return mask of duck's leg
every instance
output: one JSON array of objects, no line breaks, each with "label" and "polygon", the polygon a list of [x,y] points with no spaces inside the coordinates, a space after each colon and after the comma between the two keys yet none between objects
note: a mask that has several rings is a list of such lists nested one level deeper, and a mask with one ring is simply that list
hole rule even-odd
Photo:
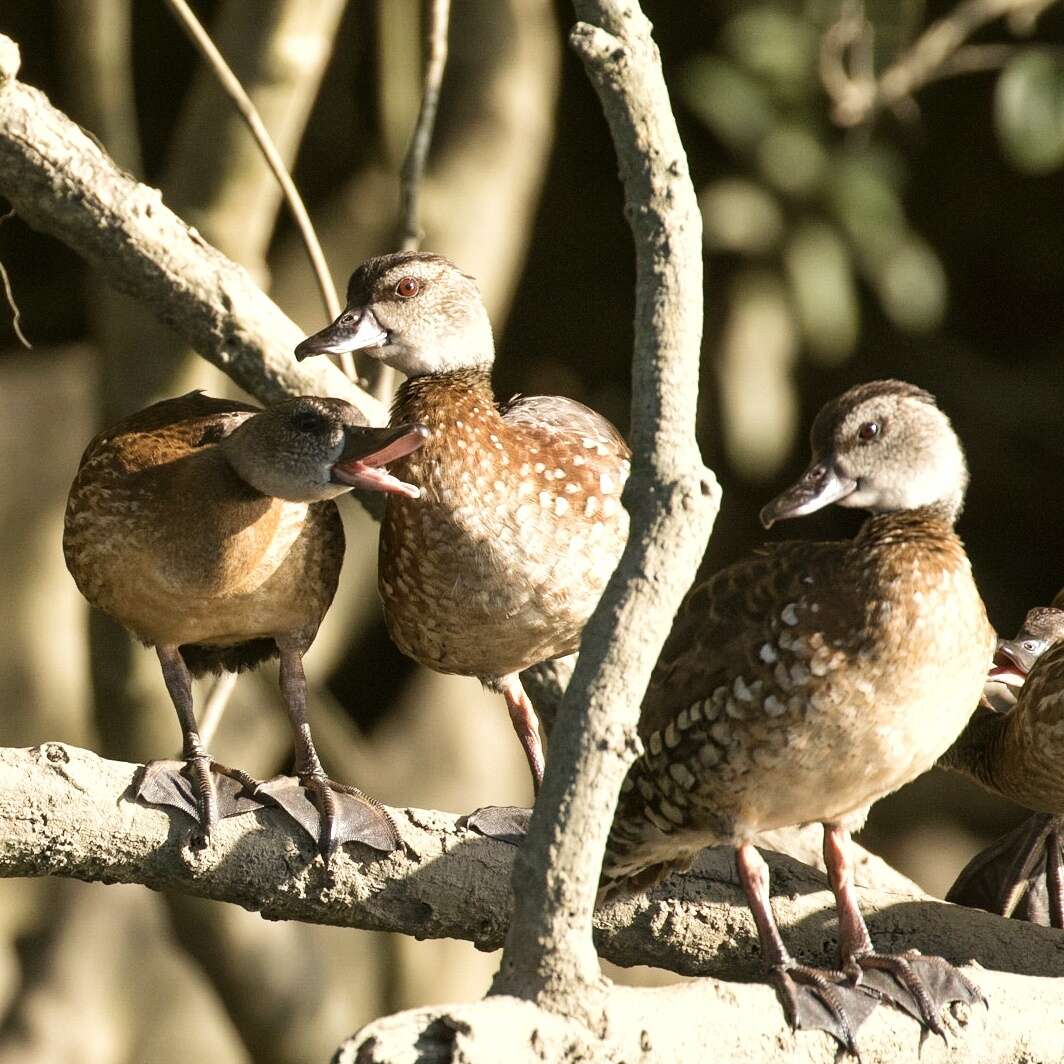
[{"label": "duck's leg", "polygon": [[[532,779],[534,796],[538,796],[545,768],[545,760],[540,734],[540,723],[532,703],[524,689],[517,672],[485,683],[487,687],[502,694],[505,698],[512,725],[524,751]],[[486,806],[475,811],[466,818],[466,826],[480,834],[516,845],[520,843],[526,833],[531,811],[515,806]]]},{"label": "duck's leg", "polygon": [[514,673],[499,679],[498,688],[505,699],[513,728],[520,742],[527,761],[532,779],[534,795],[538,795],[542,782],[545,769],[545,758],[540,735],[540,722],[530,699],[524,689],[518,674]]},{"label": "duck's leg", "polygon": [[242,771],[223,766],[212,759],[201,739],[194,713],[190,673],[176,645],[158,645],[156,649],[164,680],[177,714],[182,733],[182,760],[155,760],[146,765],[137,790],[137,797],[149,804],[164,805],[183,810],[199,822],[200,831],[195,844],[206,846],[219,819],[243,813],[262,806],[251,796],[259,782]]},{"label": "duck's leg", "polygon": [[926,1027],[945,1038],[946,1029],[941,1020],[941,1010],[953,1001],[987,1004],[981,991],[956,968],[942,957],[921,955],[915,951],[898,954],[880,954],[875,951],[858,903],[853,877],[852,845],[849,832],[837,824],[824,824],[824,857],[839,916],[839,948],[842,967],[855,984],[865,985],[911,1014]]},{"label": "duck's leg", "polygon": [[857,1054],[856,1033],[861,1024],[874,1010],[877,1004],[875,997],[852,984],[843,973],[800,964],[791,957],[782,940],[771,909],[769,889],[769,868],[752,843],[743,843],[736,850],[736,864],[740,879],[757,926],[763,957],[780,994],[790,1023],[794,1029],[820,1029],[832,1034],[850,1053]]},{"label": "duck's leg", "polygon": [[1062,820],[1054,817],[1052,828],[1047,835],[1046,846],[1047,887],[1049,906],[1049,926],[1058,929],[1064,929],[1064,868],[1062,868],[1061,834]]},{"label": "duck's leg", "polygon": [[280,652],[280,686],[295,734],[295,772],[297,779],[278,777],[261,785],[259,790],[283,809],[317,842],[320,853],[327,864],[338,846],[348,842],[359,842],[386,852],[398,847],[400,840],[394,820],[381,804],[355,787],[334,782],[326,775],[317,753],[306,717],[306,682],[302,662],[303,647],[278,641]]}]

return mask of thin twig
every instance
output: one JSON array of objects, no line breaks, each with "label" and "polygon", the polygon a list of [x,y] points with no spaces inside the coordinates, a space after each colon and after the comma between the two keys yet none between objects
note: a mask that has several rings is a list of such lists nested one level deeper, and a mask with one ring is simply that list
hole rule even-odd
[{"label": "thin twig", "polygon": [[[305,246],[329,319],[339,317],[342,308],[321,247],[306,209],[290,175],[254,105],[242,86],[185,0],[165,0],[199,52],[215,73],[223,90],[229,97],[244,120],[281,188]],[[357,379],[352,356],[345,352],[340,357],[341,367],[352,380]]]},{"label": "thin twig", "polygon": [[928,26],[907,50],[878,77],[859,59],[867,48],[873,28],[858,6],[844,4],[838,20],[823,36],[820,59],[821,80],[833,104],[833,117],[839,125],[854,126],[869,121],[880,109],[912,109],[914,94],[931,82],[955,74],[968,73],[999,65],[1003,52],[978,52],[959,58],[968,40],[988,23],[1007,17],[1011,28],[1026,25],[1050,4],[1053,0],[963,0],[947,15]]},{"label": "thin twig", "polygon": [[400,172],[401,250],[418,250],[424,235],[420,225],[419,208],[420,190],[432,137],[448,50],[448,31],[450,0],[432,0],[427,37],[427,52],[423,91],[418,115],[408,151]]},{"label": "thin twig", "polygon": [[[4,264],[0,260],[0,282],[3,286],[6,301],[12,312],[12,328],[17,338],[27,350],[32,350],[32,346],[23,332],[21,326],[21,314],[15,299],[7,270]],[[0,216],[0,224],[14,216],[15,212],[13,207]]]},{"label": "thin twig", "polygon": [[[409,148],[400,171],[400,248],[405,251],[419,250],[424,235],[420,223],[420,193],[434,128],[443,77],[447,59],[450,0],[431,0],[426,38],[426,62],[421,101]],[[396,374],[390,367],[380,364],[371,391],[381,402],[388,402],[395,388]]]}]

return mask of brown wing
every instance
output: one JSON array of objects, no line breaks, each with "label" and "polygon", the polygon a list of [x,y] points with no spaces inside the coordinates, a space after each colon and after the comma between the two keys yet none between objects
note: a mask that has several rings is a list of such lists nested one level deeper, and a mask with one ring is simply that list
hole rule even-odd
[{"label": "brown wing", "polygon": [[216,441],[229,429],[229,415],[258,412],[261,408],[238,400],[210,397],[198,389],[181,396],[158,402],[128,416],[97,435],[88,445],[82,457],[80,465],[96,452],[122,437],[160,434],[165,435],[170,446],[196,447]]},{"label": "brown wing", "polygon": [[500,406],[500,413],[508,423],[524,425],[552,435],[562,435],[592,440],[625,458],[630,457],[630,449],[618,430],[604,417],[588,407],[572,399],[558,396],[517,396]]},{"label": "brown wing", "polygon": [[691,591],[682,604],[651,679],[642,707],[639,729],[644,740],[655,731],[663,730],[682,710],[712,694],[721,685],[731,686],[737,679],[748,684],[762,677],[770,684],[774,668],[792,657],[780,644],[794,621],[801,620],[805,628],[816,632],[824,654],[832,654],[853,639],[853,617],[861,615],[861,598],[858,589],[842,580],[842,557],[849,548],[847,543],[792,542],[772,545],[721,571]]}]

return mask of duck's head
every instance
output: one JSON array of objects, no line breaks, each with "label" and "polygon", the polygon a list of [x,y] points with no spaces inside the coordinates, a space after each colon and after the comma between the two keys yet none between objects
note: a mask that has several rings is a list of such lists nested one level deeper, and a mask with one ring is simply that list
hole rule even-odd
[{"label": "duck's head", "polygon": [[396,478],[385,470],[386,464],[415,450],[428,435],[428,429],[418,424],[376,429],[367,425],[364,416],[352,405],[338,398],[305,396],[283,401],[263,410],[235,419],[218,443],[231,466],[244,481],[264,495],[299,502],[313,502],[332,498],[354,488],[419,497],[419,489]]},{"label": "duck's head", "polygon": [[1028,612],[1022,626],[1013,639],[999,640],[989,678],[1016,687],[1022,686],[1035,662],[1052,646],[1064,639],[1064,609],[1048,607],[1035,607]]},{"label": "duck's head", "polygon": [[489,368],[494,358],[494,344],[488,316],[475,281],[442,256],[426,253],[402,252],[369,259],[356,269],[349,280],[345,310],[334,322],[301,342],[295,350],[296,358],[361,350],[411,377],[472,368]]},{"label": "duck's head", "polygon": [[885,380],[858,385],[825,405],[818,414],[811,430],[812,462],[797,482],[761,509],[761,519],[766,528],[779,520],[805,515],[831,504],[883,512],[938,506],[954,520],[960,511],[968,476],[962,448],[950,422],[929,393],[902,381]]}]

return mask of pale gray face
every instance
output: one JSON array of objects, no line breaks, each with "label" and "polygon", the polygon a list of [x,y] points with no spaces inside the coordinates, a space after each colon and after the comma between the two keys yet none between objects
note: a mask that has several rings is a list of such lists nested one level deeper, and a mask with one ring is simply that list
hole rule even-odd
[{"label": "pale gray face", "polygon": [[490,366],[495,355],[491,327],[476,282],[443,257],[424,253],[398,253],[367,260],[353,274],[348,285],[347,304],[343,314],[326,328],[306,339],[296,349],[296,357],[361,350],[410,376],[443,373],[466,368]]},{"label": "pale gray face", "polygon": [[934,505],[944,506],[954,517],[959,512],[967,482],[967,469],[962,449],[947,416],[939,410],[930,394],[902,381],[878,381],[853,388],[821,409],[811,431],[812,463],[797,483],[762,509],[762,520],[768,526],[777,520],[807,514],[832,503],[879,512],[905,510]]},{"label": "pale gray face", "polygon": [[381,467],[417,448],[428,433],[422,426],[370,428],[359,411],[347,402],[335,398],[301,397],[280,402],[258,413],[247,415],[219,443],[228,460],[241,478],[262,494],[295,502],[312,502],[331,499],[356,487],[419,497],[418,489],[391,476]]}]

